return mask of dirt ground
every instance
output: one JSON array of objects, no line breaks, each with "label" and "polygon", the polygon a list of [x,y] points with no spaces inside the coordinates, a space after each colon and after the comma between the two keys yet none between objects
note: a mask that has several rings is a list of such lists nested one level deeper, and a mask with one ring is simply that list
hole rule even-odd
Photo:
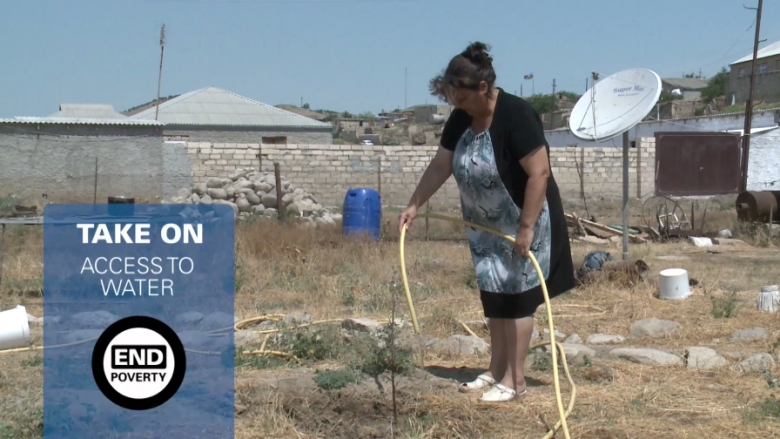
[{"label": "dirt ground", "polygon": [[[586,339],[593,334],[621,335],[627,340],[615,346],[591,346],[596,354],[568,359],[577,388],[576,403],[567,423],[573,438],[768,438],[780,436],[780,404],[774,365],[764,372],[741,372],[735,367],[744,357],[765,352],[778,360],[780,333],[777,314],[758,313],[753,300],[763,285],[780,283],[780,243],[737,223],[728,199],[708,203],[708,233],[728,228],[749,245],[718,248],[696,248],[687,241],[631,245],[631,258],[644,260],[652,272],[644,281],[603,281],[574,290],[552,301],[556,330]],[[236,438],[541,438],[558,419],[549,353],[534,348],[527,360],[528,394],[509,404],[487,405],[477,402],[477,395],[457,393],[457,382],[475,377],[489,365],[487,355],[453,355],[425,346],[422,367],[413,360],[417,344],[391,349],[380,346],[361,352],[354,342],[346,342],[338,324],[325,324],[299,332],[321,336],[306,338],[308,345],[279,343],[275,348],[296,354],[301,363],[276,357],[239,354],[236,359]],[[382,321],[394,316],[410,320],[400,283],[397,236],[388,228],[387,238],[378,243],[347,242],[337,230],[301,231],[273,223],[237,227],[236,313],[241,320],[260,315],[306,312],[316,320],[367,317]],[[424,241],[424,220],[416,221],[406,246],[408,276],[423,337],[445,339],[454,334],[468,335],[461,321],[488,343],[490,339],[482,321],[468,247],[461,230],[433,220],[429,224],[430,241]],[[40,352],[0,353],[0,439],[41,437],[42,409],[42,356]],[[41,316],[42,250],[40,229],[14,227],[6,236],[3,278],[0,287],[0,309],[24,304],[32,315]],[[729,361],[724,367],[698,371],[679,364],[671,366],[640,364],[608,355],[616,347],[657,348],[684,357],[688,346],[712,347]],[[660,301],[653,280],[657,271],[673,267],[686,268],[696,284],[691,297],[682,301]],[[633,322],[652,317],[678,322],[681,329],[662,338],[640,339],[630,336]],[[583,205],[569,205],[566,210],[610,224],[620,222],[620,204],[591,199],[587,216]],[[598,245],[572,240],[574,263],[578,266],[589,251],[606,250],[619,260],[620,244]],[[732,332],[757,327],[766,329],[769,337],[750,340],[732,340]],[[572,390],[561,373],[562,400],[568,405]],[[632,224],[641,224],[640,205],[632,205]],[[546,313],[536,313],[538,331],[547,328]],[[407,327],[395,336],[418,340]],[[388,368],[386,352],[398,356]],[[40,327],[34,327],[35,343],[40,343]],[[395,213],[386,212],[387,221],[395,222]],[[701,200],[696,215],[704,212]]]}]

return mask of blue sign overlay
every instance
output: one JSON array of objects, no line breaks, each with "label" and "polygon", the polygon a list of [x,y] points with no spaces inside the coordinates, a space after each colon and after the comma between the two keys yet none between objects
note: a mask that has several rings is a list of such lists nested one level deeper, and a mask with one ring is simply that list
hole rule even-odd
[{"label": "blue sign overlay", "polygon": [[149,205],[111,204],[107,205],[49,205],[44,209],[44,439],[204,438],[234,439],[234,243],[235,215],[228,205]]}]

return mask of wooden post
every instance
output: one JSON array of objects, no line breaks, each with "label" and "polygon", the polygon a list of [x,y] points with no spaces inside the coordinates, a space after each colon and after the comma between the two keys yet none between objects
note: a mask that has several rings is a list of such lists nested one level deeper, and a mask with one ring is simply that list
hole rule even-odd
[{"label": "wooden post", "polygon": [[580,148],[580,161],[579,166],[580,170],[579,174],[580,178],[580,191],[581,197],[584,202],[585,199],[584,176],[585,152],[584,148]]},{"label": "wooden post", "polygon": [[641,175],[641,137],[639,142],[635,140],[636,158],[636,177],[637,199],[642,200],[642,195],[641,182],[642,184]]},{"label": "wooden post", "polygon": [[[428,241],[429,239],[429,219],[427,216],[425,219],[425,240]],[[428,200],[426,203],[426,214],[430,214],[430,204]]]},{"label": "wooden post", "polygon": [[283,222],[283,208],[284,210],[282,199],[283,198],[281,184],[281,179],[280,166],[278,162],[274,162],[274,169],[276,185],[277,203],[277,211],[279,220]]},{"label": "wooden post", "polygon": [[382,158],[383,157],[379,156],[377,162],[378,160],[377,175],[377,190],[381,200],[381,168]]},{"label": "wooden post", "polygon": [[3,264],[4,248],[4,244],[6,228],[6,224],[2,224],[1,226],[0,224],[0,284],[2,281]]},{"label": "wooden post", "polygon": [[94,181],[93,200],[93,204],[96,204],[97,196],[98,173],[98,158],[96,155],[95,160],[95,166]]}]

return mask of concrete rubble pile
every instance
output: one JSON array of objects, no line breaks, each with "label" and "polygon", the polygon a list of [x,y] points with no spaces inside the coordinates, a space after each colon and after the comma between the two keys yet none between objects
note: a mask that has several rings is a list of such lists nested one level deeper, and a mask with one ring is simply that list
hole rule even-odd
[{"label": "concrete rubble pile", "polygon": [[[229,177],[223,178],[211,177],[204,183],[195,184],[193,188],[183,188],[168,202],[175,204],[226,204],[231,206],[239,220],[255,217],[268,218],[278,218],[276,179],[273,172],[258,172],[252,168],[235,170]],[[281,181],[282,206],[283,214],[289,218],[297,218],[304,226],[313,227],[320,225],[334,225],[342,219],[340,214],[331,213],[324,207],[319,204],[314,196],[295,186],[282,176]]]}]

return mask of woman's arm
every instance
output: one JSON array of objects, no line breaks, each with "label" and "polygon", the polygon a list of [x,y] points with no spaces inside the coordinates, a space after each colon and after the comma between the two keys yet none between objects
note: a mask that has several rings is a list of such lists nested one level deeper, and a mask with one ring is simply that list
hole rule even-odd
[{"label": "woman's arm", "polygon": [[520,229],[532,230],[541,212],[546,195],[547,185],[548,179],[550,175],[550,167],[545,145],[541,145],[520,160],[520,164],[528,176],[528,180],[524,198],[524,205],[522,209],[520,224]]},{"label": "woman's arm", "polygon": [[452,174],[452,163],[454,152],[440,146],[439,147],[434,157],[424,172],[409,202],[408,207],[420,208],[444,183]]}]

